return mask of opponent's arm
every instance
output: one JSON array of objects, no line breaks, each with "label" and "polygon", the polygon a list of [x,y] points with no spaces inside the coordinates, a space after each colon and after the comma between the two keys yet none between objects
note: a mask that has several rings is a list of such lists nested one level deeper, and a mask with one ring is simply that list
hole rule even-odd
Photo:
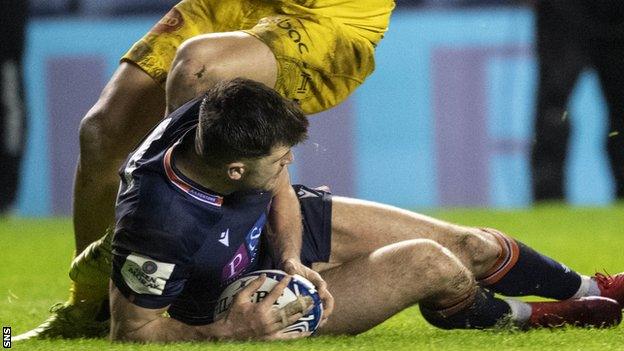
[{"label": "opponent's arm", "polygon": [[[310,333],[293,333],[285,334],[280,332],[285,326],[295,323],[311,306],[311,300],[298,300],[284,307],[281,312],[277,309],[273,305],[290,281],[290,277],[286,277],[278,283],[264,300],[258,303],[251,303],[251,297],[261,286],[266,279],[264,275],[252,281],[235,296],[233,303],[223,318],[210,324],[198,326],[189,325],[172,318],[162,316],[169,306],[157,309],[144,308],[131,303],[111,282],[110,295],[111,317],[111,340],[116,341],[145,342],[160,342],[222,340],[230,339],[239,340],[257,339],[264,340],[287,339],[308,336]],[[285,320],[281,317],[285,312]]]},{"label": "opponent's arm", "polygon": [[270,229],[267,234],[268,241],[271,248],[280,268],[290,274],[298,274],[308,279],[315,285],[324,304],[324,321],[332,313],[334,301],[332,296],[327,289],[327,284],[318,273],[302,264],[300,260],[303,230],[301,213],[299,201],[290,181],[290,177],[286,166],[281,173],[273,193],[274,195],[269,216],[269,221]]}]

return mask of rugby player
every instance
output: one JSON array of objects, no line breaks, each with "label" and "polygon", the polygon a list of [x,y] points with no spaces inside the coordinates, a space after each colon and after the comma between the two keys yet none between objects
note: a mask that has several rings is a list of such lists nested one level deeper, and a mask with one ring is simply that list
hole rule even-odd
[{"label": "rugby player", "polygon": [[[124,55],[118,68],[96,103],[80,124],[80,155],[76,173],[74,195],[74,225],[77,253],[81,252],[112,224],[114,219],[114,202],[118,187],[116,172],[126,156],[146,133],[165,115],[221,80],[236,77],[246,77],[275,88],[281,95],[294,100],[309,114],[327,109],[343,101],[374,69],[374,50],[387,28],[390,14],[394,6],[393,0],[184,0],[179,3]],[[74,281],[69,302],[53,307],[58,324],[51,319],[41,331],[48,336],[65,335],[71,322],[100,313],[103,291],[96,288],[98,282],[89,282],[89,275],[97,281],[98,275],[74,262],[70,275]],[[275,223],[277,235],[285,235],[294,246],[275,248],[283,254],[281,268],[289,272],[302,274],[319,284],[324,297],[331,305],[331,296],[323,287],[322,279],[295,259],[299,253],[292,250],[298,241],[291,233],[301,232],[297,199],[292,191],[278,194],[273,202],[277,217]],[[165,96],[166,86],[176,86],[176,94]]]},{"label": "rugby player", "polygon": [[[285,318],[271,304],[285,286],[282,282],[265,302],[253,304],[248,299],[265,279],[259,278],[241,291],[223,319],[213,320],[216,301],[223,288],[242,274],[258,269],[275,267],[275,255],[270,249],[271,228],[272,199],[276,193],[290,190],[286,169],[293,160],[291,148],[306,137],[307,120],[297,106],[262,84],[244,78],[219,83],[200,98],[191,100],[165,118],[127,159],[121,171],[121,185],[117,201],[114,239],[108,234],[96,245],[98,260],[113,261],[110,286],[111,338],[120,341],[155,342],[195,340],[252,339],[270,340],[308,335],[284,335],[278,331],[301,316],[309,306],[305,302],[289,309]],[[563,326],[612,326],[621,322],[621,305],[624,300],[624,275],[584,277],[496,229],[463,227],[385,205],[329,195],[326,191],[295,185],[304,225],[301,261],[319,272],[335,298],[334,312],[319,329],[320,334],[356,334],[368,330],[403,309],[418,303],[425,319],[439,328],[491,328],[510,325],[522,328]],[[494,292],[509,296],[537,295],[562,301],[526,302],[494,297]]]}]

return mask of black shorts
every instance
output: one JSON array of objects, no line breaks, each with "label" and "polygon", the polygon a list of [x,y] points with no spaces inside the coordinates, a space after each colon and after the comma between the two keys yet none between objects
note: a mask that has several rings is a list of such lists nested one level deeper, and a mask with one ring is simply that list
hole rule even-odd
[{"label": "black shorts", "polygon": [[295,191],[300,203],[302,217],[303,231],[301,258],[302,263],[309,267],[315,262],[328,262],[331,250],[331,222],[332,208],[331,193],[322,190],[312,189],[302,185],[292,185]]},{"label": "black shorts", "polygon": [[[331,218],[332,210],[331,193],[321,190],[309,188],[299,184],[293,186],[299,200],[301,209],[303,230],[301,254],[300,258],[302,263],[309,267],[315,262],[328,262],[330,257],[331,247]],[[265,248],[265,254],[261,255],[260,261],[259,265],[260,269],[275,269],[279,266],[268,247],[268,242],[264,234],[262,244]]]}]

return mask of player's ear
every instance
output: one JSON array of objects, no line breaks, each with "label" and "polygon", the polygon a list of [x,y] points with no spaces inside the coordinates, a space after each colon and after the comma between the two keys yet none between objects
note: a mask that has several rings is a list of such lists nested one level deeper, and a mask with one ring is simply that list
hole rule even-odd
[{"label": "player's ear", "polygon": [[227,165],[227,172],[229,179],[234,180],[238,180],[242,179],[243,175],[246,171],[246,168],[244,163],[240,162],[234,162]]}]

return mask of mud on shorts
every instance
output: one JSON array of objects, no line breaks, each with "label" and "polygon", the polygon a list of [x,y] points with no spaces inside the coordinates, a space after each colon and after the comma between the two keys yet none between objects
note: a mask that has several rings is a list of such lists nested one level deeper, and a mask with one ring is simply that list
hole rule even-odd
[{"label": "mud on shorts", "polygon": [[395,5],[392,0],[185,0],[179,3],[123,56],[122,61],[134,62],[164,87],[166,78],[177,49],[183,41],[201,34],[221,32],[243,31],[263,41],[272,51],[278,62],[278,74],[275,89],[283,96],[298,101],[303,110],[308,114],[319,112],[334,106],[343,101],[374,69],[374,50],[387,28],[391,11]]}]

